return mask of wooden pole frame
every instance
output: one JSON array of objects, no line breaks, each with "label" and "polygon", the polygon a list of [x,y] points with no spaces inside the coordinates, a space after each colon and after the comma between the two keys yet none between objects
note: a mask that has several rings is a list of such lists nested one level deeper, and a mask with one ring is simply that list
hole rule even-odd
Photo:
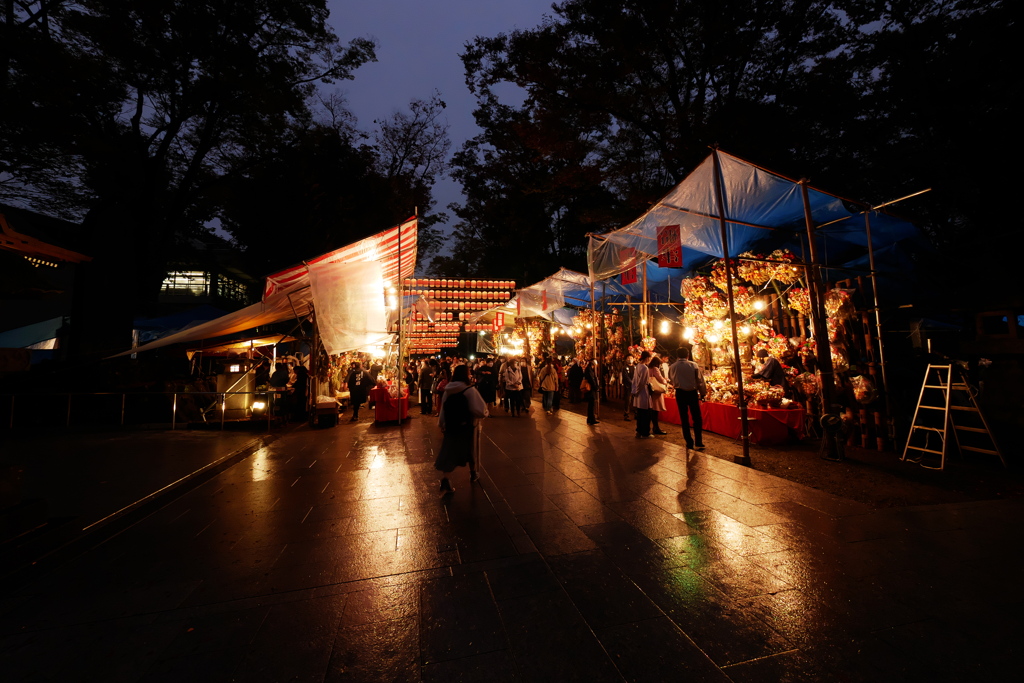
[{"label": "wooden pole frame", "polygon": [[729,262],[729,250],[727,224],[725,217],[723,180],[718,148],[712,150],[714,177],[715,198],[719,216],[719,223],[723,254],[723,258],[726,268],[726,282],[733,350],[738,392],[738,405],[740,413],[742,449],[742,454],[735,463],[750,467],[750,443],[747,405],[744,396],[743,371],[739,348],[731,268]]},{"label": "wooden pole frame", "polygon": [[[824,305],[823,281],[821,275],[821,265],[818,260],[813,219],[809,199],[807,180],[803,179],[799,181],[803,205],[809,252],[808,277],[812,320],[816,345],[816,355],[821,384],[822,418],[831,415],[834,398],[834,375]],[[837,439],[823,428],[823,454],[826,459],[839,460]]]}]

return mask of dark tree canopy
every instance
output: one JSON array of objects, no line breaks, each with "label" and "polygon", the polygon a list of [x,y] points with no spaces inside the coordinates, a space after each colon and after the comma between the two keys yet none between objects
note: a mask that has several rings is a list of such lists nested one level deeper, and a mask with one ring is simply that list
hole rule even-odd
[{"label": "dark tree canopy", "polygon": [[[226,0],[221,2],[92,0],[74,2],[3,0],[0,47],[0,198],[40,210],[82,216],[94,257],[75,289],[84,292],[74,316],[75,336],[99,353],[126,347],[132,314],[148,313],[155,301],[174,246],[217,218],[254,257],[257,269],[280,267],[342,245],[404,219],[417,207],[430,211],[434,178],[444,171],[447,140],[440,98],[413,103],[411,111],[381,123],[378,146],[354,129],[350,116],[338,100],[317,103],[323,85],[351,78],[356,68],[374,57],[374,42],[360,38],[342,46],[329,26],[326,0]],[[427,252],[440,241],[425,220],[424,242]]]},{"label": "dark tree canopy", "polygon": [[[864,200],[880,202],[932,186],[937,191],[900,208],[924,223],[942,244],[954,244],[962,228],[990,230],[996,218],[984,196],[1008,189],[1008,180],[978,177],[979,165],[994,170],[1005,146],[1019,148],[1019,135],[1009,121],[1011,103],[1019,99],[1020,80],[1008,74],[1018,31],[1007,3],[975,0],[789,0],[784,2],[672,0],[570,0],[554,6],[554,16],[536,28],[473,40],[462,53],[468,86],[478,99],[477,120],[483,130],[456,155],[454,174],[464,182],[467,203],[454,209],[458,219],[453,259],[437,261],[438,269],[452,269],[465,262],[502,268],[497,274],[540,279],[557,264],[581,268],[585,233],[620,226],[636,217],[705,157],[711,144],[796,177],[810,175],[816,185]],[[511,88],[523,95],[522,105],[502,101]]]}]

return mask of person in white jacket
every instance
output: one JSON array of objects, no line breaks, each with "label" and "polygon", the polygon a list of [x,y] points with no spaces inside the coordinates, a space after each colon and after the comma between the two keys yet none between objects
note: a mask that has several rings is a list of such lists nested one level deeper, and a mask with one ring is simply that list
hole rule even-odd
[{"label": "person in white jacket", "polygon": [[642,351],[635,369],[631,390],[636,414],[636,438],[650,438],[651,432],[651,411],[653,404],[649,383],[650,375],[648,366],[651,356],[650,352]]},{"label": "person in white jacket", "polygon": [[447,476],[457,467],[469,465],[471,482],[478,482],[476,428],[477,420],[488,416],[487,406],[477,389],[470,385],[468,367],[460,364],[454,369],[452,379],[447,385],[442,395],[438,421],[438,425],[444,435],[434,467],[444,473],[440,483],[440,491],[453,494],[454,490]]}]

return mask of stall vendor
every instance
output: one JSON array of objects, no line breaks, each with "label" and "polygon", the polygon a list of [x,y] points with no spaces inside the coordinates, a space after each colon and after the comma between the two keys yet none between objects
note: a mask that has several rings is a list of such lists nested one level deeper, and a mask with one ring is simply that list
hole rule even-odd
[{"label": "stall vendor", "polygon": [[769,355],[766,349],[761,348],[756,353],[757,358],[761,360],[763,364],[759,370],[753,374],[753,378],[758,379],[762,379],[775,386],[786,386],[786,374],[780,362],[775,358]]}]

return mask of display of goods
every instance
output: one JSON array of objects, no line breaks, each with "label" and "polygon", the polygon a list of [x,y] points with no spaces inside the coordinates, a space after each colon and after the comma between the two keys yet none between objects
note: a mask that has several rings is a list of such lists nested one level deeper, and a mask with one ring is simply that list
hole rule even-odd
[{"label": "display of goods", "polygon": [[694,276],[694,277],[683,279],[681,283],[680,290],[682,296],[688,302],[698,300],[710,294],[714,291],[708,278],[703,276]]},{"label": "display of goods", "polygon": [[797,287],[789,290],[787,297],[787,303],[790,308],[804,315],[810,315],[811,309],[809,290]]},{"label": "display of goods", "polygon": [[766,284],[772,279],[776,266],[776,264],[767,263],[760,261],[745,260],[745,258],[758,259],[764,259],[766,256],[756,253],[746,252],[738,256],[738,263],[737,270],[740,278],[753,284],[758,286]]},{"label": "display of goods", "polygon": [[745,317],[752,315],[757,311],[754,307],[755,300],[754,291],[750,288],[743,286],[733,287],[734,308],[736,312]]},{"label": "display of goods", "polygon": [[825,308],[828,315],[839,320],[844,320],[852,316],[855,312],[852,300],[852,290],[842,289],[837,288],[828,291],[825,296]]},{"label": "display of goods", "polygon": [[798,259],[790,250],[780,249],[771,253],[768,257],[770,260],[784,262],[775,264],[774,267],[773,279],[783,284],[788,285],[793,284],[799,281],[803,273],[803,267],[796,265]]},{"label": "display of goods", "polygon": [[836,342],[840,335],[841,327],[840,328],[841,323],[837,319],[832,317],[827,317],[826,324],[828,335],[830,342]]},{"label": "display of goods", "polygon": [[643,347],[639,345],[632,345],[627,348],[627,352],[634,360],[638,360],[643,351]]},{"label": "display of goods", "polygon": [[[710,277],[711,282],[719,289],[723,291],[727,291],[727,276],[726,267],[724,259],[720,259],[713,265]],[[739,277],[737,270],[737,265],[735,261],[729,260],[729,266],[734,283]]]},{"label": "display of goods", "polygon": [[858,375],[851,378],[850,381],[853,391],[854,398],[858,403],[866,405],[874,401],[877,397],[877,391],[874,382],[868,377],[862,375]]},{"label": "display of goods", "polygon": [[768,323],[761,321],[750,324],[753,333],[752,336],[762,341],[766,341],[771,338],[776,334],[773,328]]},{"label": "display of goods", "polygon": [[798,354],[802,363],[803,363],[805,367],[814,360],[816,353],[816,342],[813,340],[808,340],[798,347]]},{"label": "display of goods", "polygon": [[793,381],[793,385],[796,391],[805,398],[809,399],[817,395],[819,391],[819,382],[817,377],[813,373],[805,372],[798,375]]},{"label": "display of goods", "polygon": [[641,346],[646,350],[652,352],[655,350],[656,342],[656,338],[648,336],[641,339]]},{"label": "display of goods", "polygon": [[706,317],[710,319],[717,319],[724,318],[728,313],[728,302],[724,296],[716,292],[701,298],[701,306]]},{"label": "display of goods", "polygon": [[836,373],[846,372],[849,368],[849,361],[845,349],[835,344],[831,344],[830,347],[832,358],[833,371]]},{"label": "display of goods", "polygon": [[769,354],[780,360],[786,357],[787,354],[790,350],[789,340],[784,335],[775,335],[766,341],[766,347]]}]

